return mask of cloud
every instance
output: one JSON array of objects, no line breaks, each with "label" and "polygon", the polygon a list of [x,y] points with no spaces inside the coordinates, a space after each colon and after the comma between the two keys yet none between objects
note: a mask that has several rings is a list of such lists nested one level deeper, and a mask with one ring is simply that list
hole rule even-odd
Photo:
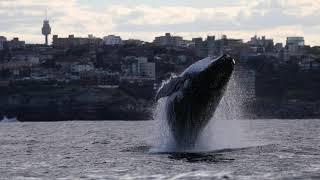
[{"label": "cloud", "polygon": [[[45,1],[41,0],[11,0],[3,1],[0,1],[0,14],[2,18],[0,20],[1,25],[0,28],[0,33],[9,36],[19,36],[33,42],[34,36],[38,34],[41,38],[41,32],[42,22],[45,16],[45,10],[48,8],[53,34],[58,34],[64,36],[75,33],[79,35],[87,34],[95,32],[102,33],[112,29],[114,25],[111,16],[106,14],[93,11],[85,6],[79,6],[75,0],[70,0],[66,1],[58,0]],[[39,42],[38,37],[36,42]]]}]

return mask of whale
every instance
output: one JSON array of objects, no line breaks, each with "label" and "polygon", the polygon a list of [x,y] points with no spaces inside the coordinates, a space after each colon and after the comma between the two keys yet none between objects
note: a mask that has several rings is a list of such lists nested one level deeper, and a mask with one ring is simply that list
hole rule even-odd
[{"label": "whale", "polygon": [[160,99],[165,98],[165,118],[169,127],[172,136],[176,145],[183,148],[189,148],[194,147],[199,136],[214,114],[226,90],[227,85],[232,75],[236,61],[230,56],[225,54],[217,58],[209,57],[198,61],[191,65],[178,76],[172,77],[161,86],[157,92],[155,98],[158,103]]}]

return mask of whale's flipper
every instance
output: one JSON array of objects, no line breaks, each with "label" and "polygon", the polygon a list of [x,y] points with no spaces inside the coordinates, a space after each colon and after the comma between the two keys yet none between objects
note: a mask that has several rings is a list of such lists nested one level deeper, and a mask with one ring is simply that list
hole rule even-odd
[{"label": "whale's flipper", "polygon": [[180,77],[177,77],[173,78],[168,82],[164,84],[163,85],[159,90],[157,93],[155,98],[157,102],[161,98],[169,96],[178,91],[183,87],[185,80],[184,78]]}]

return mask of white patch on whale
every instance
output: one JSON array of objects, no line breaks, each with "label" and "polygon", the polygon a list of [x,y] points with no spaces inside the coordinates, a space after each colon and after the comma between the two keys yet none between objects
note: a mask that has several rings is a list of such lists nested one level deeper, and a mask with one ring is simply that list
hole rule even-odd
[{"label": "white patch on whale", "polygon": [[205,69],[212,63],[218,59],[220,58],[213,59],[215,58],[210,57],[206,57],[208,58],[205,58],[196,62],[186,69],[180,76],[181,77],[187,74],[190,74],[203,71]]}]

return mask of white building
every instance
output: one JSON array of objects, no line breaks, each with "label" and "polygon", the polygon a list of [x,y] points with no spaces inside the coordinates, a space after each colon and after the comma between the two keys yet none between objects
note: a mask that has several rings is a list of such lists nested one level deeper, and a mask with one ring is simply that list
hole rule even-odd
[{"label": "white building", "polygon": [[105,45],[117,45],[122,44],[122,40],[120,36],[110,35],[107,36],[103,38],[105,39],[103,41]]},{"label": "white building", "polygon": [[2,36],[0,36],[0,50],[3,50],[4,49],[4,45],[7,40],[6,37]]},{"label": "white building", "polygon": [[145,57],[137,57],[139,58],[134,58],[135,60],[135,62],[131,63],[128,68],[127,70],[123,70],[126,72],[124,77],[122,78],[130,78],[154,80],[156,77],[156,72],[155,63],[153,62],[148,62],[148,59]]},{"label": "white building", "polygon": [[144,57],[139,57],[138,60],[138,74],[143,77],[154,78],[155,78],[155,63],[151,62],[148,62],[148,59]]}]

